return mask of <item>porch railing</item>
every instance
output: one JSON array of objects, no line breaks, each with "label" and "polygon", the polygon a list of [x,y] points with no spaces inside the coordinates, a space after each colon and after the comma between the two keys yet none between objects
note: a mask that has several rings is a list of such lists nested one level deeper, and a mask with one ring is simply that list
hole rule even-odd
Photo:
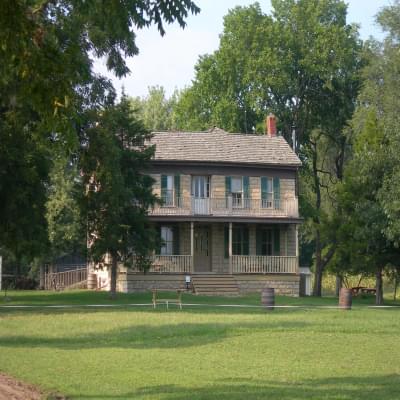
[{"label": "porch railing", "polygon": [[44,281],[44,288],[47,290],[61,290],[70,287],[72,287],[87,280],[87,268],[83,268],[81,269],[70,270],[65,272],[49,273],[45,274]]},{"label": "porch railing", "polygon": [[[185,273],[192,272],[193,266],[192,257],[189,255],[155,255],[150,257],[151,266],[148,272],[155,273]],[[133,267],[134,272],[140,272],[140,269]]]},{"label": "porch railing", "polygon": [[180,215],[184,216],[191,215],[235,216],[252,217],[291,217],[296,218],[299,216],[298,211],[298,200],[296,197],[288,198],[275,199],[233,198],[231,196],[225,197],[196,198],[192,196],[183,196],[165,199],[163,203],[150,210],[150,215]]},{"label": "porch railing", "polygon": [[[270,274],[268,273],[289,274],[298,273],[298,257],[294,256],[244,256],[234,255],[231,260],[232,262],[232,272],[235,274]],[[193,258],[189,255],[155,255],[150,258],[151,266],[148,272],[153,273],[190,273],[194,272],[193,267]],[[141,272],[139,269],[134,267],[132,272]]]},{"label": "porch railing", "polygon": [[256,274],[279,273],[298,273],[298,257],[294,256],[253,256],[232,255],[232,267],[233,273]]}]

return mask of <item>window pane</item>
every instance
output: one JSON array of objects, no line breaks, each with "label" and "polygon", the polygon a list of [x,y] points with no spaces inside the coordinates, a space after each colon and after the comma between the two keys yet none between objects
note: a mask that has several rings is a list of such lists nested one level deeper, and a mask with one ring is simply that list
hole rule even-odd
[{"label": "window pane", "polygon": [[235,193],[242,192],[242,178],[234,177],[232,177],[231,184],[231,189],[232,193]]},{"label": "window pane", "polygon": [[171,190],[172,192],[173,188],[173,177],[172,175],[168,175],[167,178],[167,190]]},{"label": "window pane", "polygon": [[171,227],[162,226],[161,229],[161,236],[163,243],[161,249],[161,255],[172,255],[173,253],[173,231]]}]

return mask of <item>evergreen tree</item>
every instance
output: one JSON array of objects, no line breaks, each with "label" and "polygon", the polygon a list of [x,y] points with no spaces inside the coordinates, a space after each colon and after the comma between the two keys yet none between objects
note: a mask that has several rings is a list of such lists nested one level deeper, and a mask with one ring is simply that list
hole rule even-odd
[{"label": "evergreen tree", "polygon": [[134,257],[145,258],[155,247],[156,235],[149,222],[147,216],[149,208],[157,201],[152,192],[153,179],[145,173],[145,169],[154,153],[154,148],[145,144],[149,136],[141,122],[135,119],[131,110],[129,101],[124,95],[119,104],[104,109],[98,116],[97,122],[86,130],[87,143],[82,153],[81,166],[86,193],[84,201],[87,223],[89,247],[89,255],[94,262],[102,262],[106,254],[111,255],[111,297],[115,298],[116,288],[117,269],[119,261],[129,265]]}]

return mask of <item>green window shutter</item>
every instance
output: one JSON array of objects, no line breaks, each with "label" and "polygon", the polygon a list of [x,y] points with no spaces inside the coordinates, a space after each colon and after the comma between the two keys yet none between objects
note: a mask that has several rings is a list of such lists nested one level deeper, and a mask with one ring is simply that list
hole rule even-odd
[{"label": "green window shutter", "polygon": [[181,175],[177,174],[174,177],[174,181],[175,199],[175,205],[178,206],[179,206],[181,199],[180,200],[181,195],[180,186],[180,176]]},{"label": "green window shutter", "polygon": [[226,176],[225,179],[225,191],[226,205],[227,209],[229,207],[229,203],[228,198],[231,194],[231,178],[230,176]]},{"label": "green window shutter", "polygon": [[276,177],[273,178],[273,183],[274,201],[274,207],[275,209],[279,209],[281,208],[280,203],[280,179]]},{"label": "green window shutter", "polygon": [[273,242],[274,250],[274,255],[276,256],[280,256],[280,228],[278,227],[274,227],[273,235],[274,243]]},{"label": "green window shutter", "polygon": [[167,175],[161,175],[161,198],[164,200],[167,194]]},{"label": "green window shutter", "polygon": [[244,176],[243,179],[243,190],[245,200],[250,198],[250,189],[249,178],[248,176]]},{"label": "green window shutter", "polygon": [[261,177],[261,199],[263,200],[267,200],[267,198],[268,182],[267,177]]},{"label": "green window shutter", "polygon": [[229,228],[228,226],[224,226],[224,256],[225,258],[229,258]]},{"label": "green window shutter", "polygon": [[226,176],[225,179],[225,190],[226,196],[229,196],[231,193],[231,178],[230,176]]},{"label": "green window shutter", "polygon": [[177,225],[176,224],[173,228],[173,254],[175,255],[179,255],[180,245],[179,241],[180,243],[179,226]]},{"label": "green window shutter", "polygon": [[257,227],[256,230],[256,255],[263,255],[262,252],[262,229],[259,227]]},{"label": "green window shutter", "polygon": [[243,238],[242,236],[243,243],[242,247],[243,251],[243,255],[249,255],[249,231],[248,227],[243,227]]}]

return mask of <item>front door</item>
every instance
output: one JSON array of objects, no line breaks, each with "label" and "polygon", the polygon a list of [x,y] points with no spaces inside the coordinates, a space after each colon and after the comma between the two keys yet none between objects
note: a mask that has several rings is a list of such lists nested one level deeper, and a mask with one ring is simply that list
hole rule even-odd
[{"label": "front door", "polygon": [[209,226],[196,226],[194,234],[194,272],[211,272],[211,241],[210,230]]},{"label": "front door", "polygon": [[201,215],[206,215],[210,213],[210,180],[208,176],[192,176],[192,207],[194,214]]}]

